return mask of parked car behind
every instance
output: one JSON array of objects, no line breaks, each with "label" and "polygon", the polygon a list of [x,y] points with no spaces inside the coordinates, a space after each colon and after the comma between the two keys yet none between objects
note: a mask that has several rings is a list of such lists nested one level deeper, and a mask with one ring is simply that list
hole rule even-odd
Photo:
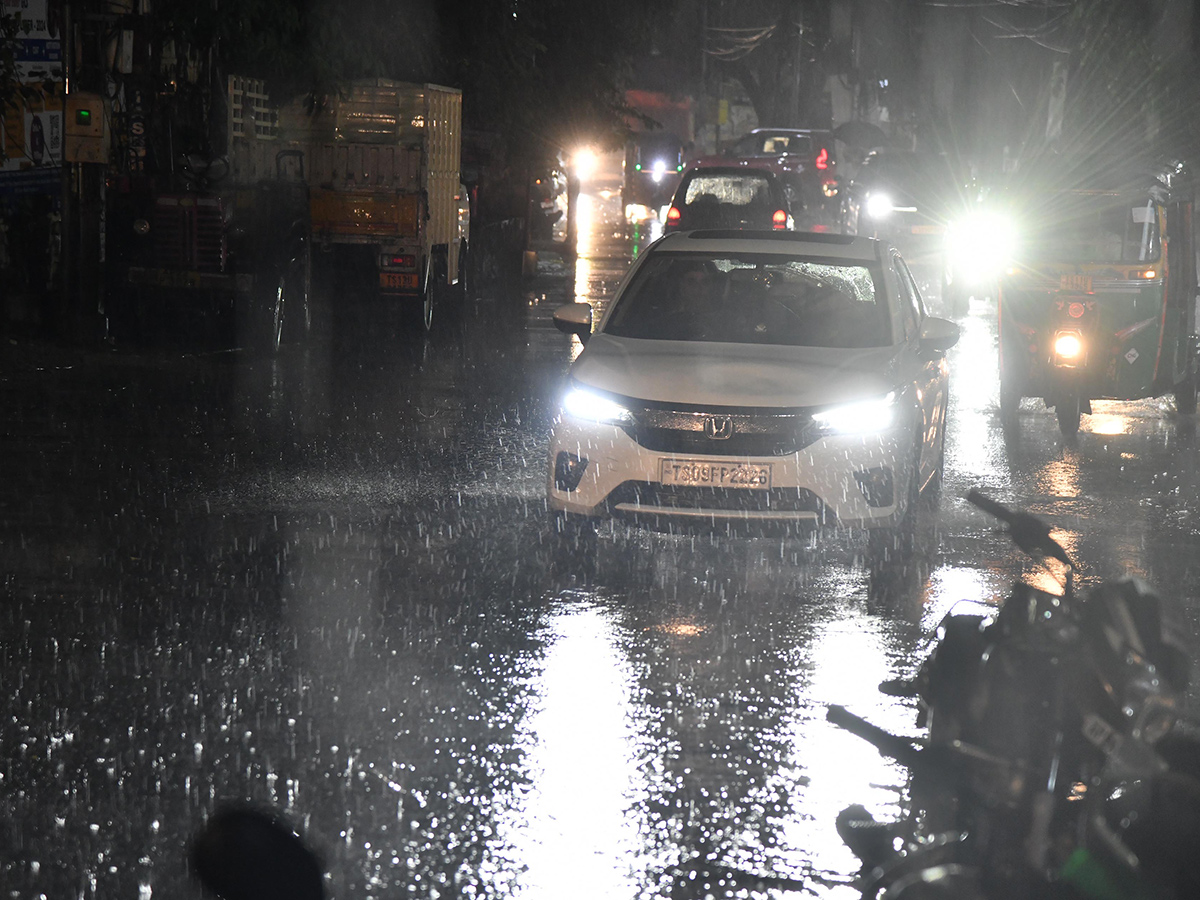
[{"label": "parked car behind", "polygon": [[886,543],[905,532],[921,492],[940,479],[947,422],[949,368],[944,352],[959,339],[957,325],[927,316],[909,271],[888,243],[842,235],[752,231],[696,231],[666,236],[642,253],[593,334],[589,304],[567,304],[553,314],[558,329],[578,335],[586,345],[571,368],[549,448],[547,493],[562,530],[570,531],[604,516],[661,525],[802,530],[847,525],[869,528]]},{"label": "parked car behind", "polygon": [[788,191],[780,179],[767,170],[742,166],[712,166],[696,164],[686,169],[669,207],[663,229],[665,233],[696,229],[726,228],[741,229],[790,230],[794,227]]}]

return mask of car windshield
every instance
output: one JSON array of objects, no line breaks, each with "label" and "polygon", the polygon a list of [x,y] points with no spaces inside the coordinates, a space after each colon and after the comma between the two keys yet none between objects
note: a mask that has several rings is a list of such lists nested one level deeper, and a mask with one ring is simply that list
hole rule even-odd
[{"label": "car windshield", "polygon": [[878,272],[870,265],[817,258],[746,254],[706,256],[662,253],[646,260],[616,304],[603,331],[614,336],[657,340],[771,344],[790,346],[848,348],[884,346],[891,343],[887,312]]},{"label": "car windshield", "polygon": [[733,145],[733,155],[742,156],[807,155],[812,154],[812,142],[810,137],[806,135],[762,133],[755,133],[744,136]]},{"label": "car windshield", "polygon": [[726,174],[696,172],[681,187],[682,202],[685,207],[700,206],[707,204],[720,204],[730,206],[767,206],[774,202],[771,180],[766,174],[753,172]]},{"label": "car windshield", "polygon": [[1044,222],[1025,240],[1026,254],[1031,259],[1054,262],[1133,264],[1155,261],[1158,257],[1160,243],[1156,208],[1150,199],[1118,199],[1111,196],[1101,197],[1078,197],[1046,216]]}]

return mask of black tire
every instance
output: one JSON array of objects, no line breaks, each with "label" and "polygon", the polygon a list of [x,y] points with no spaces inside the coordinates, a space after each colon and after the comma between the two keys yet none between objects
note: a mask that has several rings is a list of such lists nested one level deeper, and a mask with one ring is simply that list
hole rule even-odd
[{"label": "black tire", "polygon": [[1190,368],[1186,377],[1174,386],[1174,397],[1177,412],[1182,415],[1194,415],[1197,410],[1197,375],[1193,364]]},{"label": "black tire", "polygon": [[1077,392],[1071,392],[1065,395],[1058,397],[1055,403],[1055,409],[1060,431],[1064,437],[1071,438],[1078,434],[1082,409],[1081,400]]},{"label": "black tire", "polygon": [[418,330],[423,334],[428,334],[433,328],[436,300],[436,278],[434,262],[431,258],[425,268],[419,303],[416,307],[415,323]]},{"label": "black tire", "polygon": [[922,495],[920,483],[919,449],[914,455],[913,470],[909,482],[905,508],[901,518],[890,527],[884,528],[873,528],[868,531],[868,553],[870,566],[874,568],[894,564],[908,559],[913,555],[916,544],[918,511]]},{"label": "black tire", "polygon": [[472,261],[469,244],[464,242],[460,248],[458,266],[458,292],[463,302],[468,302],[473,298],[474,282],[473,273],[471,269]]}]

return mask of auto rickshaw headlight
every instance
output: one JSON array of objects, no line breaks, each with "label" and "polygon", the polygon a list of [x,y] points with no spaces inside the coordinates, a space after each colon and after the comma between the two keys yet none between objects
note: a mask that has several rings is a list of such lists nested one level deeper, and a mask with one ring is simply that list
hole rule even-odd
[{"label": "auto rickshaw headlight", "polygon": [[1054,360],[1054,365],[1062,367],[1075,367],[1083,362],[1084,346],[1081,334],[1075,331],[1060,331],[1055,334],[1053,342]]}]

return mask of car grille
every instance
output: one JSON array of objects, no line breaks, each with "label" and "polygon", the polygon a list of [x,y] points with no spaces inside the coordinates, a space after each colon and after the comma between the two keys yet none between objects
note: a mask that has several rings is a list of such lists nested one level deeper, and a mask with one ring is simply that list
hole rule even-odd
[{"label": "car grille", "polygon": [[824,525],[833,523],[834,515],[813,491],[800,488],[779,488],[767,490],[732,489],[662,485],[645,482],[624,482],[610,495],[609,504],[611,508],[634,515],[641,513],[646,515],[701,514],[722,518],[743,516],[750,519],[770,517],[782,520],[800,518]]},{"label": "car grille", "polygon": [[[705,412],[648,408],[635,411],[633,424],[625,427],[626,433],[641,446],[653,452],[743,457],[751,456],[770,457],[791,454],[815,442],[820,436],[810,415],[802,412],[771,414]],[[728,437],[712,437],[714,433]]]}]

